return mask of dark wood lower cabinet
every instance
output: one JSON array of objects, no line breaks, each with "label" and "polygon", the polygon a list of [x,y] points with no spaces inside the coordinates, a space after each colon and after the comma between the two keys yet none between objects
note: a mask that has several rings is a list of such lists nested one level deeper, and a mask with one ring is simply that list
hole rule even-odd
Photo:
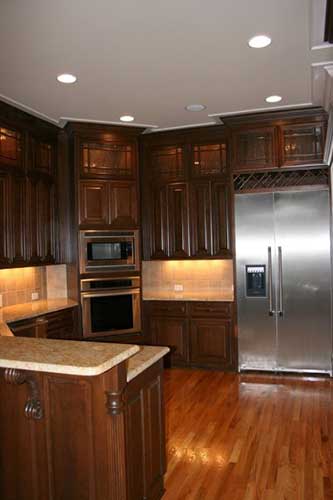
[{"label": "dark wood lower cabinet", "polygon": [[[2,403],[0,407],[0,499],[8,500],[159,500],[164,492],[163,477],[165,470],[165,444],[163,394],[162,382],[163,364],[161,359],[131,381],[126,383],[126,361],[98,376],[83,376],[36,372],[12,369],[0,369],[0,399]],[[28,413],[27,404],[38,410]]]},{"label": "dark wood lower cabinet", "polygon": [[9,326],[15,336],[23,337],[42,338],[65,339],[73,339],[78,338],[78,307],[72,307],[33,318],[12,323]]},{"label": "dark wood lower cabinet", "polygon": [[235,352],[235,341],[233,327],[233,304],[229,302],[146,301],[144,307],[145,324],[149,332],[152,344],[170,347],[171,351],[168,357],[172,365],[187,366],[193,366],[231,370],[236,369]]}]

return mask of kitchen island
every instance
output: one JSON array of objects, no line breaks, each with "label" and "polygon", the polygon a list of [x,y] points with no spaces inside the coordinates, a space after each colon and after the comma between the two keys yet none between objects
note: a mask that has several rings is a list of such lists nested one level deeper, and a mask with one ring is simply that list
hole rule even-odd
[{"label": "kitchen island", "polygon": [[168,348],[113,344],[42,339],[21,338],[0,336],[0,497],[9,500],[119,500],[160,499],[163,493],[163,477],[165,470],[165,451],[163,389],[163,356],[168,352]]}]

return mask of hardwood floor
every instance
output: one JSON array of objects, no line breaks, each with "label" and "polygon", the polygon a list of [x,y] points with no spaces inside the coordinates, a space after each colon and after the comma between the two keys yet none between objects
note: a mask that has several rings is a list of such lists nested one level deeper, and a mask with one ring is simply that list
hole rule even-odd
[{"label": "hardwood floor", "polygon": [[312,378],[227,374],[211,371],[172,369],[165,372],[166,425],[168,469],[165,482],[166,490],[163,500],[315,500],[333,500],[333,380]]}]

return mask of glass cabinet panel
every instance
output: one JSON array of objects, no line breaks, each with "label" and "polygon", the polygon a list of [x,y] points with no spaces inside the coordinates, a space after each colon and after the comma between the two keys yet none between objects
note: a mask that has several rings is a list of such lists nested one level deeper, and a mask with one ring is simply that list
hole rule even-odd
[{"label": "glass cabinet panel", "polygon": [[227,164],[227,151],[225,142],[220,144],[193,145],[193,151],[192,172],[194,176],[220,175],[226,172]]},{"label": "glass cabinet panel", "polygon": [[22,137],[20,133],[14,130],[11,130],[7,128],[0,127],[0,163],[7,165],[20,166],[22,158]]},{"label": "glass cabinet panel", "polygon": [[324,150],[324,129],[322,124],[316,125],[297,125],[289,127],[283,127],[282,131],[283,141],[282,155],[283,157],[283,165],[318,163],[322,162]]},{"label": "glass cabinet panel", "polygon": [[134,154],[132,145],[100,143],[84,143],[81,147],[82,154],[81,161],[81,172],[84,174],[91,174],[99,176],[131,177],[135,175]]}]

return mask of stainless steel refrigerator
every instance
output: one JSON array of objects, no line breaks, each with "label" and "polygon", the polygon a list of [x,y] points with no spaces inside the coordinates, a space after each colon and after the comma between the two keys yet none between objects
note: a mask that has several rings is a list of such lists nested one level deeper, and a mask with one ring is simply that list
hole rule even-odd
[{"label": "stainless steel refrigerator", "polygon": [[329,190],[308,190],[236,195],[235,219],[236,229],[237,292],[238,304],[239,366],[241,370],[258,370],[332,373],[331,283],[330,225]]}]

